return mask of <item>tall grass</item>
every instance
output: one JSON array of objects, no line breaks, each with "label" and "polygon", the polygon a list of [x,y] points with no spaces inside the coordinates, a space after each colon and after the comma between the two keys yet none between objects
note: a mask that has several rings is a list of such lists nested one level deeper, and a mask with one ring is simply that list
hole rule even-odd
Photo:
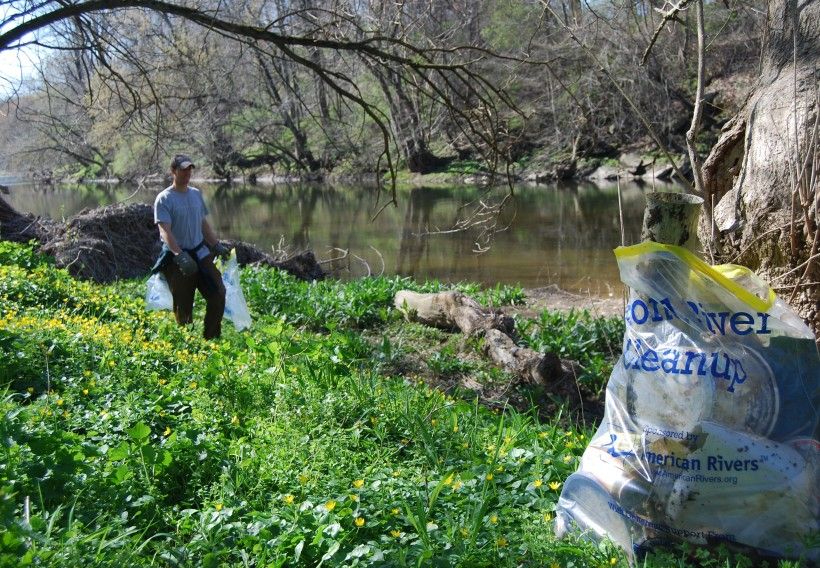
[{"label": "tall grass", "polygon": [[[239,334],[228,326],[219,342],[201,340],[201,327],[177,328],[169,314],[145,312],[142,281],[100,286],[75,281],[27,247],[0,242],[0,358],[3,362],[0,433],[0,564],[51,566],[625,566],[624,556],[612,546],[575,539],[557,541],[550,535],[554,510],[563,480],[574,470],[589,434],[517,412],[492,412],[473,402],[455,399],[404,376],[382,376],[375,353],[383,348],[363,340],[362,326],[378,326],[396,317],[389,306],[395,289],[415,285],[402,279],[374,279],[351,283],[304,284],[270,270],[245,270],[247,297],[256,322],[250,331]],[[690,551],[682,550],[647,560],[646,566],[689,565]],[[708,562],[738,563],[728,552],[706,555]]]}]

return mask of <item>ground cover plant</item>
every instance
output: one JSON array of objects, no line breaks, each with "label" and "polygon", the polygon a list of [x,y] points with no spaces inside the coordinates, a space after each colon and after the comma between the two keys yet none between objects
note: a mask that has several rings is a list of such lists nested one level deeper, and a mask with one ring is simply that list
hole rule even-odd
[{"label": "ground cover plant", "polygon": [[[142,280],[102,286],[76,281],[28,246],[1,242],[0,249],[0,415],[0,564],[7,566],[604,566],[627,565],[624,555],[607,543],[596,545],[581,539],[553,540],[550,528],[562,482],[575,468],[591,432],[586,428],[538,419],[536,412],[490,411],[473,400],[456,398],[407,376],[387,373],[391,341],[368,342],[362,330],[391,329],[399,317],[389,308],[396,289],[436,290],[439,284],[418,284],[397,278],[306,284],[269,269],[247,269],[242,276],[255,323],[249,332],[237,333],[227,324],[221,341],[203,341],[198,327],[178,328],[169,314],[145,311]],[[729,552],[681,548],[647,557],[644,566],[751,566],[751,560]],[[585,343],[590,360],[610,356],[599,346],[611,324],[575,314],[565,321]],[[537,321],[524,329],[527,342],[545,341]],[[492,295],[516,298],[515,289]],[[446,370],[446,360],[433,363]]]}]

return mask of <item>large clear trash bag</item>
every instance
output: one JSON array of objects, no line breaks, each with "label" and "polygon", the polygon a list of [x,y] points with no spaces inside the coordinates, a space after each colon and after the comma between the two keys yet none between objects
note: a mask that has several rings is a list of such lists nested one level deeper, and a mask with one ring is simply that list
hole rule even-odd
[{"label": "large clear trash bag", "polygon": [[736,266],[710,266],[683,248],[651,242],[615,249],[622,280],[630,289],[623,352],[607,384],[604,419],[583,455],[577,472],[568,477],[559,500],[555,528],[559,536],[576,531],[596,539],[609,538],[633,556],[653,547],[683,541],[704,545],[725,542],[766,555],[804,558],[813,565],[820,560],[820,550],[816,546],[820,518],[818,418],[820,403],[820,360],[812,331],[767,285],[747,269]]}]

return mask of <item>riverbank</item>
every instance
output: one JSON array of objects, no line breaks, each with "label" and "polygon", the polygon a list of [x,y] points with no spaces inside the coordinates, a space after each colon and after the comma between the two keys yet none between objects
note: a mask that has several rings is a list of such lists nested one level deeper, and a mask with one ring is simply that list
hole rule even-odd
[{"label": "riverbank", "polygon": [[[602,183],[620,180],[626,182],[671,183],[677,180],[673,167],[666,157],[660,157],[650,148],[631,146],[616,156],[578,159],[539,157],[493,172],[474,161],[452,161],[444,170],[421,174],[403,170],[396,171],[395,183],[398,188],[429,187],[444,187],[458,185],[502,185],[512,183],[545,184],[568,181]],[[377,174],[373,172],[275,172],[268,168],[240,169],[226,177],[215,174],[205,163],[195,170],[192,182],[226,185],[255,185],[324,182],[349,184],[354,183],[390,187],[393,182],[388,172]],[[46,184],[63,183],[135,183],[139,185],[168,185],[172,179],[167,171],[151,171],[133,175],[126,179],[114,177],[98,178],[87,178],[47,168],[22,172],[0,172],[0,187],[22,182]],[[677,154],[674,159],[684,175],[692,177],[687,156]]]},{"label": "riverbank", "polygon": [[[455,565],[486,566],[629,566],[625,553],[609,545],[597,546],[576,536],[559,541],[552,534],[555,507],[564,481],[576,468],[597,420],[559,405],[550,412],[533,412],[538,390],[525,396],[478,356],[474,339],[404,321],[390,303],[397,288],[411,282],[378,278],[346,283],[331,281],[310,284],[265,267],[245,270],[242,280],[254,324],[241,334],[226,322],[220,341],[201,340],[201,326],[177,327],[168,312],[146,312],[141,279],[104,286],[77,281],[26,246],[0,242],[0,355],[6,363],[1,372],[11,394],[0,401],[9,451],[0,478],[6,496],[0,519],[6,531],[0,555],[3,564],[150,566],[160,557],[181,565],[241,564],[244,559],[287,566],[344,565],[376,566],[424,563],[430,557]],[[595,318],[543,315],[535,321],[522,318],[517,327],[532,348],[564,350],[584,365],[577,386],[584,392],[603,389],[613,358],[612,344],[622,331]],[[715,551],[676,547],[647,554],[643,567],[746,564],[749,560],[724,548]],[[487,306],[518,298],[514,290],[499,289],[477,296]],[[520,411],[506,401],[518,400],[531,405]],[[435,291],[429,283],[417,290]]]}]

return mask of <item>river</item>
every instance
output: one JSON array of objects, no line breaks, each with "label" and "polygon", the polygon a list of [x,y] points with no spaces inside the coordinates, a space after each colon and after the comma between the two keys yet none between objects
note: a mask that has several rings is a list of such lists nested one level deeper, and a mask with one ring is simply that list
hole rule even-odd
[{"label": "river", "polygon": [[[554,285],[567,291],[603,297],[620,294],[620,281],[612,249],[622,243],[617,185],[517,185],[498,215],[495,210],[509,191],[505,188],[488,190],[474,186],[443,188],[420,188],[398,191],[398,206],[390,206],[375,216],[378,206],[376,189],[326,184],[249,185],[220,186],[200,183],[211,212],[212,224],[220,236],[250,242],[265,250],[282,248],[291,253],[311,248],[319,259],[343,258],[326,264],[341,278],[383,273],[411,276],[419,280],[434,278],[448,282],[475,281],[490,286],[501,283],[533,288]],[[46,185],[12,183],[6,199],[18,210],[62,220],[84,209],[115,203],[152,203],[161,186],[136,189],[132,186],[103,184]],[[646,193],[652,186],[627,183],[620,187],[626,245],[638,241]],[[677,190],[667,184],[658,190]]]}]

